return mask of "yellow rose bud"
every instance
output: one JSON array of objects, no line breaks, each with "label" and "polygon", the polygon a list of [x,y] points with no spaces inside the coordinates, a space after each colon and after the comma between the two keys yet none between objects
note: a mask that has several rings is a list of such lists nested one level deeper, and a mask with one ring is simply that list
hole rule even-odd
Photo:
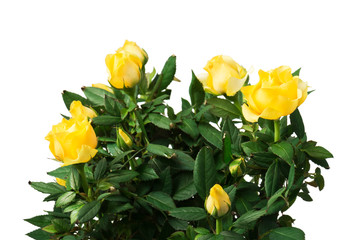
[{"label": "yellow rose bud", "polygon": [[57,160],[62,161],[64,166],[81,163],[85,163],[91,160],[95,156],[97,152],[96,148],[97,144],[97,138],[93,128],[92,127],[90,122],[86,119],[80,121],[76,118],[72,118],[68,120],[64,119],[58,124],[53,126],[51,131],[48,134],[45,139],[50,142],[49,148]]},{"label": "yellow rose bud", "polygon": [[229,168],[229,170],[232,176],[235,177],[239,177],[243,175],[243,169],[245,168],[244,164],[244,160],[241,156],[241,158],[236,159],[230,163]]},{"label": "yellow rose bud", "polygon": [[245,82],[248,75],[246,69],[241,66],[228,56],[219,55],[211,59],[204,68],[207,72],[207,73],[198,76],[199,81],[202,83],[204,90],[212,94],[218,95],[222,94],[226,94],[228,96],[234,96],[241,88]]},{"label": "yellow rose bud", "polygon": [[121,149],[127,149],[131,147],[132,145],[133,144],[131,139],[127,133],[120,128],[118,130],[117,140],[118,140],[117,144],[123,148]]},{"label": "yellow rose bud", "polygon": [[106,85],[101,83],[96,83],[98,84],[92,84],[92,87],[99,88],[107,91],[113,94],[114,94],[114,92],[110,87]]},{"label": "yellow rose bud", "polygon": [[56,178],[57,183],[60,185],[65,187],[66,185],[66,180],[58,178]]},{"label": "yellow rose bud", "polygon": [[138,57],[143,64],[144,65],[147,61],[148,57],[147,53],[134,42],[133,42],[126,40],[123,46],[117,50],[117,53],[126,52],[132,55],[134,55]]},{"label": "yellow rose bud", "polygon": [[298,76],[292,76],[291,68],[287,66],[282,66],[267,72],[260,70],[259,73],[260,81],[255,85],[243,87],[241,90],[247,102],[247,103],[242,106],[243,114],[246,120],[253,122],[257,122],[260,117],[266,119],[275,120],[292,113],[299,106],[304,102],[307,96],[307,91],[308,87],[306,83],[301,80]]},{"label": "yellow rose bud", "polygon": [[141,73],[142,63],[138,57],[130,54],[126,52],[119,52],[121,53],[109,54],[107,55],[105,60],[107,68],[109,75],[109,81],[112,86],[118,89],[129,88],[133,87],[140,81],[141,77]]},{"label": "yellow rose bud", "polygon": [[214,217],[219,218],[225,215],[229,212],[231,205],[231,203],[228,195],[219,184],[215,184],[210,190],[210,194],[208,198],[206,199],[205,203],[205,207],[208,213]]},{"label": "yellow rose bud", "polygon": [[97,116],[97,114],[91,109],[82,105],[83,104],[79,101],[73,101],[70,106],[70,112],[73,118],[78,119],[76,120],[81,121],[88,118],[92,118],[91,119]]}]

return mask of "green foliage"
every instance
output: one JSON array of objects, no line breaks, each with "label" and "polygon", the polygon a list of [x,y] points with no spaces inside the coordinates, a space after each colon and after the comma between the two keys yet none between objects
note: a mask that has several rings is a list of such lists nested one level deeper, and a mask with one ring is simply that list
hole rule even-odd
[{"label": "green foliage", "polygon": [[[97,154],[90,162],[81,165],[60,167],[47,174],[65,180],[65,187],[55,182],[28,182],[34,189],[47,195],[43,201],[54,201],[54,210],[25,220],[39,229],[26,234],[33,239],[61,239],[65,240],[94,239],[169,239],[191,240],[210,239],[255,239],[274,240],[285,239],[300,240],[304,239],[303,231],[292,226],[295,220],[285,213],[299,197],[306,201],[313,201],[309,193],[309,186],[323,190],[325,182],[320,168],[330,168],[326,159],[334,157],[328,150],[307,139],[302,116],[297,108],[290,116],[282,117],[279,121],[279,140],[274,139],[275,133],[274,121],[262,119],[257,123],[248,123],[242,117],[241,106],[243,100],[241,91],[232,97],[221,98],[204,92],[202,85],[193,72],[189,90],[190,102],[182,98],[182,108],[177,114],[166,102],[170,97],[171,92],[168,88],[175,78],[176,56],[170,56],[160,73],[143,74],[140,84],[133,89],[112,89],[114,93],[94,87],[86,87],[82,89],[86,97],[66,91],[61,95],[68,110],[73,100],[79,100],[84,106],[92,108],[98,116],[93,118],[91,123],[98,138]],[[204,204],[214,184],[220,184],[229,196],[231,204],[229,213],[222,218],[223,232],[215,235],[215,219],[206,212]],[[117,128],[123,129],[129,136],[134,144],[126,149],[118,142]],[[243,159],[240,167],[242,175],[230,175],[229,164],[237,158]],[[293,74],[298,76],[300,69]]]}]

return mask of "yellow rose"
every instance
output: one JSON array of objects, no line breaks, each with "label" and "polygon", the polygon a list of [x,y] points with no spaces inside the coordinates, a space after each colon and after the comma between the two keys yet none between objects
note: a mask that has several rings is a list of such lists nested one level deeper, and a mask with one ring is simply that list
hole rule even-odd
[{"label": "yellow rose", "polygon": [[56,178],[57,183],[60,185],[65,187],[66,185],[66,180],[58,178]]},{"label": "yellow rose", "polygon": [[113,94],[114,94],[114,92],[110,87],[106,85],[101,83],[96,83],[98,84],[92,84],[92,87],[99,88],[107,91]]},{"label": "yellow rose", "polygon": [[70,106],[70,112],[72,116],[72,118],[76,118],[79,121],[81,121],[88,118],[92,118],[91,119],[97,116],[97,114],[91,109],[82,105],[83,104],[79,101],[73,101]]},{"label": "yellow rose", "polygon": [[134,42],[133,42],[126,40],[123,46],[117,50],[117,53],[126,52],[132,55],[134,55],[138,57],[143,64],[145,64],[147,61],[148,57],[147,53]]},{"label": "yellow rose", "polygon": [[126,150],[127,149],[131,147],[133,143],[132,142],[131,138],[129,137],[127,133],[120,128],[118,130],[118,135],[117,137],[119,146],[120,146],[124,149]]},{"label": "yellow rose", "polygon": [[210,190],[210,194],[208,198],[206,199],[205,203],[205,207],[208,213],[214,217],[219,218],[225,215],[229,212],[231,206],[231,202],[228,195],[219,184],[215,184]]},{"label": "yellow rose", "polygon": [[222,94],[226,94],[228,96],[232,96],[236,94],[241,88],[245,82],[247,78],[247,73],[246,69],[241,66],[228,56],[219,55],[211,59],[203,69],[208,72],[204,74],[198,75],[198,80],[203,84],[204,90],[212,94],[218,95]]},{"label": "yellow rose", "polygon": [[105,60],[107,68],[109,75],[109,81],[112,86],[118,89],[129,88],[133,87],[140,81],[141,77],[141,73],[142,63],[138,57],[130,54],[126,52],[119,52],[121,53],[109,54],[107,55]]},{"label": "yellow rose", "polygon": [[301,80],[298,76],[292,76],[291,68],[287,66],[282,66],[267,72],[260,70],[259,73],[260,81],[255,85],[243,87],[241,90],[247,102],[247,103],[243,105],[242,109],[245,119],[251,122],[257,122],[260,117],[266,119],[274,120],[278,119],[282,116],[290,115],[299,106],[304,102],[307,96],[307,91],[308,87],[306,83]]},{"label": "yellow rose", "polygon": [[49,148],[57,160],[62,161],[64,166],[80,163],[84,163],[89,161],[95,156],[97,152],[96,148],[97,144],[97,138],[93,128],[92,127],[90,122],[86,119],[80,121],[76,118],[72,118],[68,120],[64,119],[58,124],[53,126],[51,131],[48,134],[45,139],[50,142]]}]

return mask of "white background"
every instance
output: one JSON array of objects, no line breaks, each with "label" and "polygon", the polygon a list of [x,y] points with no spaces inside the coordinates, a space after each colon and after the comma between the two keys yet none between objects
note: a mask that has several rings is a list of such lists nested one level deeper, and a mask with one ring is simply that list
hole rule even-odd
[{"label": "white background", "polygon": [[34,190],[28,185],[27,181],[54,181],[45,173],[58,167],[58,163],[48,159],[52,157],[44,138],[53,125],[61,120],[60,113],[68,114],[60,96],[63,89],[79,93],[81,86],[107,82],[107,75],[104,60],[106,54],[114,52],[127,39],[134,41],[149,53],[148,71],[154,66],[160,70],[171,53],[177,56],[177,76],[183,82],[171,84],[174,91],[171,103],[179,105],[180,97],[188,98],[187,91],[191,77],[191,69],[200,74],[208,60],[218,54],[228,55],[247,68],[253,66],[255,70],[251,77],[253,84],[257,79],[258,69],[268,70],[283,65],[289,65],[294,70],[302,66],[301,77],[315,90],[299,108],[305,121],[308,138],[315,140],[334,154],[335,158],[330,160],[331,169],[323,172],[327,187],[321,192],[312,188],[313,203],[298,200],[289,212],[296,220],[294,225],[304,230],[308,240],[329,239],[352,239],[356,238],[357,192],[356,176],[358,167],[356,131],[357,91],[357,65],[358,47],[357,26],[358,18],[354,1],[238,1],[116,1],[15,1],[0,1],[0,79],[1,83],[0,106],[0,160],[0,185],[1,239],[30,239],[23,234],[36,229],[22,219],[42,214],[43,209],[50,210],[53,203],[42,203],[44,195]]}]

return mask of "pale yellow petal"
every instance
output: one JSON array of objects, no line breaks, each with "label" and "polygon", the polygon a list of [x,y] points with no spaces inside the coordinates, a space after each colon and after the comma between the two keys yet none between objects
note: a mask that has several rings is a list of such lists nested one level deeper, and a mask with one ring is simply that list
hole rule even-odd
[{"label": "pale yellow petal", "polygon": [[233,96],[241,89],[245,82],[247,78],[246,77],[241,79],[236,79],[238,78],[231,77],[228,81],[226,93],[227,96]]},{"label": "pale yellow petal", "polygon": [[278,119],[282,116],[284,115],[279,111],[275,109],[269,107],[265,109],[260,115],[261,118],[265,119],[274,120]]},{"label": "pale yellow petal", "polygon": [[113,88],[112,90],[109,86],[108,86],[104,84],[100,83],[96,83],[98,84],[92,84],[92,87],[94,87],[102,89],[107,91],[113,94],[114,94]]},{"label": "pale yellow petal", "polygon": [[250,122],[257,122],[259,118],[259,114],[258,114],[255,112],[245,104],[243,105],[242,106],[242,111],[245,119]]},{"label": "pale yellow petal", "polygon": [[63,166],[64,166],[81,163],[85,163],[89,161],[95,156],[98,151],[99,150],[94,149],[89,146],[85,145],[82,145],[82,147],[78,152],[78,157],[75,159],[66,158],[65,157]]}]

